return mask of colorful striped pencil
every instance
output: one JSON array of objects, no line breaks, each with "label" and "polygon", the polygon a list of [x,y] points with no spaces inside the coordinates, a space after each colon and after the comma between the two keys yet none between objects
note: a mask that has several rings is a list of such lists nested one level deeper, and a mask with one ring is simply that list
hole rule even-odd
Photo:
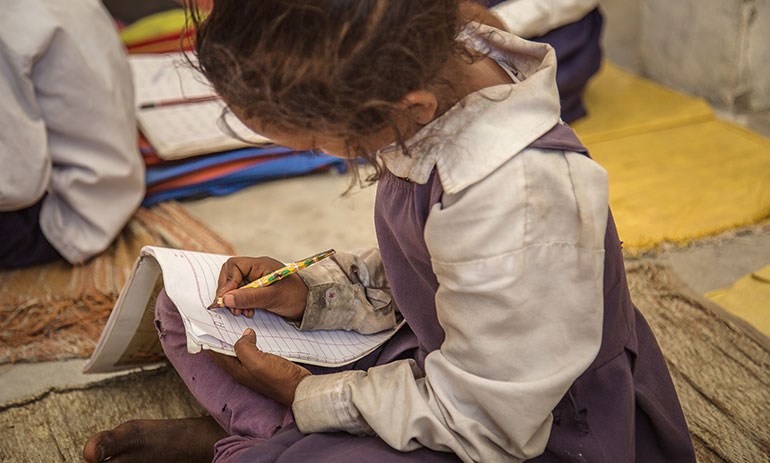
[{"label": "colorful striped pencil", "polygon": [[[266,287],[298,271],[335,254],[335,249],[331,249],[307,258],[287,265],[252,282],[240,287],[243,288]],[[223,297],[218,297],[216,301],[219,307],[224,307]]]}]

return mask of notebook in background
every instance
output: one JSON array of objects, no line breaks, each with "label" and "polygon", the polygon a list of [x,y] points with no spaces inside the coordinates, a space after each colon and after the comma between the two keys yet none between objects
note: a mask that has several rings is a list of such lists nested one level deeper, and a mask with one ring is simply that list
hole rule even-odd
[{"label": "notebook in background", "polygon": [[[204,76],[191,67],[182,53],[140,54],[128,55],[135,89],[135,104],[137,120],[140,129],[161,159],[172,160],[244,147],[250,144],[231,136],[224,131],[219,120],[225,105],[221,100],[188,103],[142,109],[142,105],[216,95]],[[270,144],[269,140],[254,133],[234,117],[227,117],[228,126],[240,137],[253,143]]]}]

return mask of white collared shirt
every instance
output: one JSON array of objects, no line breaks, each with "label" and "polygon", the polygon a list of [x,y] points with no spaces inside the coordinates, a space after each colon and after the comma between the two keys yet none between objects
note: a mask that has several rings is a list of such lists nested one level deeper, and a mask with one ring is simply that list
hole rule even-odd
[{"label": "white collared shirt", "polygon": [[491,11],[502,21],[508,31],[521,37],[530,38],[543,35],[552,30],[579,20],[585,16],[599,5],[599,0],[507,0],[492,7]]},{"label": "white collared shirt", "polygon": [[19,210],[35,203],[47,192],[40,214],[40,226],[46,238],[62,256],[72,263],[83,261],[107,248],[138,206],[144,194],[144,166],[136,144],[136,126],[133,105],[133,87],[126,57],[112,21],[100,0],[25,0],[4,3],[0,21],[0,163],[0,211]]},{"label": "white collared shirt", "polygon": [[441,348],[428,354],[423,372],[411,361],[400,361],[374,368],[305,378],[297,389],[292,411],[302,433],[342,430],[357,434],[376,434],[395,449],[406,451],[422,446],[455,453],[465,462],[522,461],[542,454],[548,440],[552,421],[551,411],[597,355],[602,340],[604,240],[608,209],[607,172],[588,158],[577,153],[526,148],[559,121],[558,96],[554,80],[556,56],[548,45],[531,43],[510,35],[479,26],[479,37],[490,37],[490,50],[520,72],[521,83],[497,86],[471,94],[406,142],[412,149],[410,158],[396,150],[383,155],[387,168],[396,175],[424,185],[435,167],[444,190],[442,200],[431,208],[423,232],[439,287],[435,297],[438,319],[446,335]]}]

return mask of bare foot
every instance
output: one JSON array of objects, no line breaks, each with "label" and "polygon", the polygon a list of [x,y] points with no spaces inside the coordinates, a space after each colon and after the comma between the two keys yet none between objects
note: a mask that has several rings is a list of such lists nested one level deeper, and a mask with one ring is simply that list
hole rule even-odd
[{"label": "bare foot", "polygon": [[211,462],[214,455],[214,444],[227,435],[210,415],[205,417],[169,420],[140,420],[128,421],[110,431],[103,431],[91,437],[84,447],[83,456],[88,463],[95,463],[108,460],[112,463],[143,462]]}]

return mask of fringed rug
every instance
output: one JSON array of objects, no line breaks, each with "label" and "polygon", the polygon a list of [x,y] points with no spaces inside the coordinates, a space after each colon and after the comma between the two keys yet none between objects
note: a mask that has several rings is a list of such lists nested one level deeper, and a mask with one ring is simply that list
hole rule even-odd
[{"label": "fringed rug", "polygon": [[[648,320],[658,338],[675,382],[700,463],[733,463],[770,462],[770,341],[750,326],[683,286],[668,268],[646,264],[630,264],[627,269],[633,299]],[[144,418],[177,418],[199,416],[202,412],[172,369],[134,374],[85,387],[51,390],[39,395],[0,406],[0,461],[16,462],[39,461],[79,461],[83,445],[90,436],[99,431],[112,428],[129,419]]]},{"label": "fringed rug", "polygon": [[21,361],[37,361],[89,356],[98,340],[109,313],[143,245],[153,245],[233,255],[233,247],[204,224],[190,216],[177,202],[167,202],[150,209],[140,208],[109,249],[84,265],[72,266],[62,261],[20,270],[0,271],[0,364]]}]

